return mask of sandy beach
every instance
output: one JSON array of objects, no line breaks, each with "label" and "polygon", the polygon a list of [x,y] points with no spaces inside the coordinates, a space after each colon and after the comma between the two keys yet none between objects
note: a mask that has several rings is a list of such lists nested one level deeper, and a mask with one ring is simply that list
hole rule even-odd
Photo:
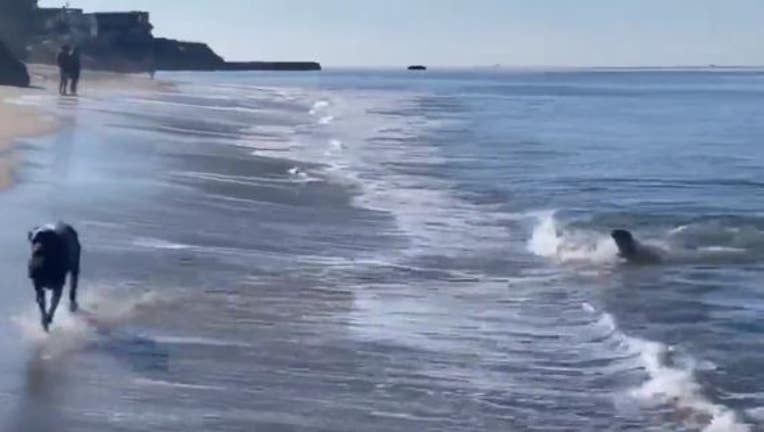
[{"label": "sandy beach", "polygon": [[[17,166],[17,161],[12,148],[14,141],[21,138],[39,136],[51,133],[56,130],[60,123],[59,119],[34,107],[14,103],[13,100],[29,95],[56,94],[58,82],[58,71],[56,67],[45,65],[28,65],[29,72],[32,79],[32,86],[28,88],[23,88],[0,86],[0,146],[0,190],[4,189],[13,183],[14,173]],[[133,89],[137,91],[163,88],[166,83],[149,79],[146,75],[133,75],[87,70],[83,72],[82,80],[84,91],[101,91]]]}]

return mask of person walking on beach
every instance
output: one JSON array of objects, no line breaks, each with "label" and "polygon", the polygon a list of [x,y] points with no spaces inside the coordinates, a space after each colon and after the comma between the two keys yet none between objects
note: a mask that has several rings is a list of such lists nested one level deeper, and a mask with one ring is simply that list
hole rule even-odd
[{"label": "person walking on beach", "polygon": [[80,51],[79,47],[75,47],[71,53],[70,58],[70,81],[71,79],[70,91],[72,95],[77,95],[79,79],[80,79],[81,68],[81,64]]},{"label": "person walking on beach", "polygon": [[71,56],[70,47],[67,45],[63,45],[60,50],[57,56],[57,64],[59,68],[60,74],[60,78],[59,91],[60,95],[66,95],[70,77],[71,67]]}]

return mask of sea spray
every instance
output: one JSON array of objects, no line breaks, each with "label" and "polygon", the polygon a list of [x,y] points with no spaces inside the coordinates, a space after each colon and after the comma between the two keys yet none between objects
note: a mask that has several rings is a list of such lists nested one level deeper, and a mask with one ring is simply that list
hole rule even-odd
[{"label": "sea spray", "polygon": [[617,260],[617,248],[608,235],[592,231],[569,229],[560,227],[554,211],[545,211],[531,214],[536,220],[531,236],[526,245],[527,250],[535,255],[564,262],[576,262],[609,263]]}]

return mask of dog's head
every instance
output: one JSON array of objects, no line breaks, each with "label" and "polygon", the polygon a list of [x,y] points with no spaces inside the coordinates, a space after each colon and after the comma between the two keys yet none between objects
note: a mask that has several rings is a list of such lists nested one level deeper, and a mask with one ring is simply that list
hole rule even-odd
[{"label": "dog's head", "polygon": [[29,262],[29,276],[34,279],[45,278],[47,274],[58,269],[66,259],[61,239],[54,231],[34,229],[28,233],[28,239],[31,245],[31,256]]},{"label": "dog's head", "polygon": [[31,244],[32,252],[33,255],[39,255],[53,252],[60,246],[61,240],[56,232],[49,230],[36,229],[28,232],[28,239]]}]

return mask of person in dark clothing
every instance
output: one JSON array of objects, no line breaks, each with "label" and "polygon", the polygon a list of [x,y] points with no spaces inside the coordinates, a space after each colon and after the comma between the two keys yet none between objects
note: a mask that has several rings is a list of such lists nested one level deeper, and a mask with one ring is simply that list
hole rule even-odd
[{"label": "person in dark clothing", "polygon": [[69,81],[70,77],[71,67],[71,53],[70,48],[67,44],[61,47],[61,48],[57,56],[57,64],[59,68],[60,72],[60,76],[59,93],[62,95],[66,95]]},{"label": "person in dark clothing", "polygon": [[72,52],[70,58],[70,64],[71,68],[70,73],[71,86],[70,87],[72,95],[77,95],[78,85],[80,77],[81,69],[81,64],[80,51],[79,47],[75,47]]}]

